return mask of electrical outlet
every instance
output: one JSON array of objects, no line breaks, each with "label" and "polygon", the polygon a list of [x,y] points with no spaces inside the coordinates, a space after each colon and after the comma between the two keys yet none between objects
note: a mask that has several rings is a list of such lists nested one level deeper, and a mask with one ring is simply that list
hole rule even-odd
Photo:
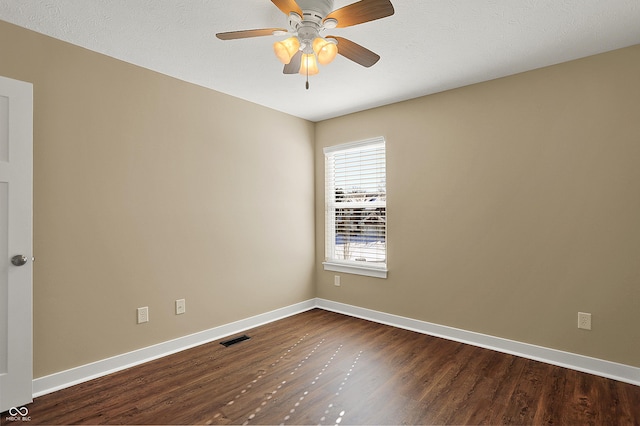
[{"label": "electrical outlet", "polygon": [[591,314],[589,313],[578,312],[578,328],[582,329],[591,330]]},{"label": "electrical outlet", "polygon": [[139,307],[141,308],[137,308],[137,322],[138,324],[148,322],[149,320],[149,308],[147,307]]},{"label": "electrical outlet", "polygon": [[341,277],[339,275],[335,275],[334,278],[334,285],[337,286],[341,286]]},{"label": "electrical outlet", "polygon": [[184,314],[186,311],[186,304],[185,299],[179,299],[175,301],[175,311],[176,315]]}]

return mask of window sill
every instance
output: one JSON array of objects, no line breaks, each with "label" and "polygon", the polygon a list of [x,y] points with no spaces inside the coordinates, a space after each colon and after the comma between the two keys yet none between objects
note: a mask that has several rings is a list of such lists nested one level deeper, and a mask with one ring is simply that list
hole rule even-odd
[{"label": "window sill", "polygon": [[387,277],[387,270],[386,265],[382,266],[376,267],[370,265],[364,266],[334,262],[323,262],[324,270],[329,271],[339,272],[386,279]]}]

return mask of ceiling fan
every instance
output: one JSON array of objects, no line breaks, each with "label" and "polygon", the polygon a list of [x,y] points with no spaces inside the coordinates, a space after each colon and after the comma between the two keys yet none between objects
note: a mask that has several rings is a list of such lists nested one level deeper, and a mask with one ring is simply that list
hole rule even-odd
[{"label": "ceiling fan", "polygon": [[289,35],[289,38],[274,43],[274,51],[279,60],[285,64],[283,74],[294,74],[299,73],[307,76],[306,88],[309,88],[308,76],[319,73],[318,64],[327,65],[339,54],[365,67],[369,67],[378,62],[380,56],[364,47],[343,37],[328,35],[323,38],[320,34],[326,30],[348,27],[394,15],[394,8],[389,0],[361,0],[334,11],[334,0],[271,0],[280,10],[288,16],[288,29],[280,28],[269,28],[226,32],[215,34],[220,40],[228,40],[275,35],[280,36]]}]

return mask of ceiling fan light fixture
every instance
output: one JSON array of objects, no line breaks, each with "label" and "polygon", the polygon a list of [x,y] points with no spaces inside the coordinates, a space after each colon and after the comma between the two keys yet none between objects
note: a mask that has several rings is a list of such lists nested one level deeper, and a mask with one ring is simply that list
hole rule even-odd
[{"label": "ceiling fan light fixture", "polygon": [[301,65],[299,73],[303,75],[308,75],[306,76],[314,75],[319,73],[319,71],[315,55],[313,54],[303,54],[301,60]]},{"label": "ceiling fan light fixture", "polygon": [[276,55],[280,61],[284,64],[289,64],[293,56],[296,54],[300,47],[300,43],[296,37],[290,37],[290,38],[274,43],[273,47]]},{"label": "ceiling fan light fixture", "polygon": [[335,58],[338,52],[337,44],[331,40],[329,40],[319,37],[313,40],[313,50],[317,56],[318,62],[322,65],[326,65],[332,62]]}]

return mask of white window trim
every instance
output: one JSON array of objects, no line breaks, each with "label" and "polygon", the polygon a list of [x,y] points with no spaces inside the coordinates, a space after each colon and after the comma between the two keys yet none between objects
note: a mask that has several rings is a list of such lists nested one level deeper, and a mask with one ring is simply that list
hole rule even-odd
[{"label": "white window trim", "polygon": [[325,271],[330,271],[354,274],[378,278],[382,278],[386,279],[388,270],[386,267],[375,267],[370,264],[366,266],[357,266],[350,263],[348,264],[341,263],[337,261],[333,260],[323,262],[323,266]]},{"label": "white window trim", "polygon": [[[342,262],[336,259],[331,259],[323,261],[323,270],[328,271],[339,272],[386,279],[388,271],[387,265],[388,259],[386,255],[385,263],[378,266],[372,262],[362,265],[354,264],[354,262]],[[387,144],[383,136],[370,139],[348,143],[323,148],[324,155],[329,154],[334,152],[338,152],[378,143]],[[332,226],[332,222],[336,218],[332,216],[325,220],[325,226]],[[327,243],[326,234],[327,230],[325,228],[325,246]],[[327,186],[327,182],[325,182],[325,191]],[[327,247],[325,247],[325,252],[327,251]]]}]

